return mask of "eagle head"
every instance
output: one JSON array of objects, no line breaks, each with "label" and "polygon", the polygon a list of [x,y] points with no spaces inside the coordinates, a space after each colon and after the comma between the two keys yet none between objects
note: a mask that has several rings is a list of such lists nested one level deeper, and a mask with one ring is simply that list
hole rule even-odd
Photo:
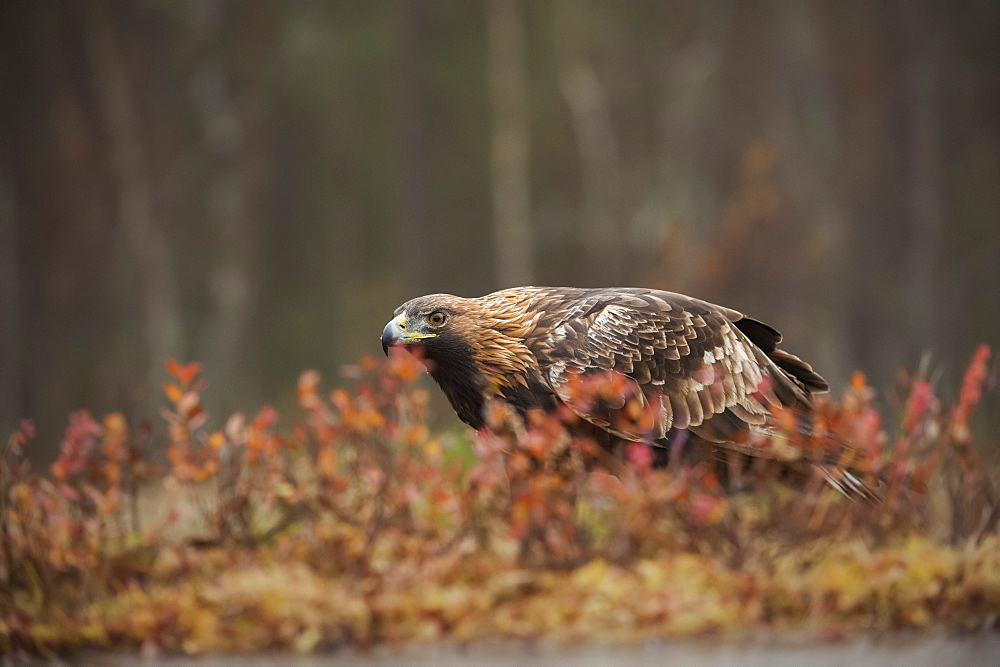
[{"label": "eagle head", "polygon": [[383,330],[381,340],[384,352],[388,354],[391,347],[402,346],[422,359],[431,375],[444,391],[461,419],[477,428],[483,424],[483,405],[493,398],[503,398],[516,403],[529,385],[535,386],[539,377],[537,360],[526,344],[526,338],[534,329],[538,318],[528,313],[530,298],[514,293],[504,298],[464,298],[446,294],[432,294],[413,299],[400,306]]},{"label": "eagle head", "polygon": [[450,301],[457,298],[449,295],[437,294],[413,299],[396,309],[395,316],[384,328],[381,339],[383,350],[388,356],[390,347],[398,345],[420,345],[437,349],[447,347],[450,340],[454,342],[455,332],[450,320],[455,316],[455,308],[448,305]]}]

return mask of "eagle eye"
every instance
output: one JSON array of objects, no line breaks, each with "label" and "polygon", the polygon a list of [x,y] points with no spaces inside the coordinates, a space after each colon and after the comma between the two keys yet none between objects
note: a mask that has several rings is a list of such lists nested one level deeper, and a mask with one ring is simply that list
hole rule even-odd
[{"label": "eagle eye", "polygon": [[441,311],[437,311],[432,313],[427,317],[427,321],[434,326],[442,326],[445,322],[447,318],[445,314]]}]

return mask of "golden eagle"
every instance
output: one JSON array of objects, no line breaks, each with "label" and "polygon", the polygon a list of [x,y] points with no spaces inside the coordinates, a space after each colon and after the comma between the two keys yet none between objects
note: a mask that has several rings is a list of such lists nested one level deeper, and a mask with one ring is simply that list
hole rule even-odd
[{"label": "golden eagle", "polygon": [[[773,406],[784,406],[804,414],[810,410],[812,394],[828,390],[827,382],[803,360],[778,348],[782,336],[777,330],[737,311],[673,292],[638,288],[587,289],[519,286],[472,299],[439,293],[415,298],[400,306],[382,332],[383,351],[396,344],[418,351],[461,419],[477,430],[487,426],[483,409],[492,401],[504,401],[522,414],[535,409],[550,411],[564,404],[592,425],[620,439],[664,445],[683,429],[708,442],[750,453],[749,433],[769,426]],[[595,407],[593,401],[578,399],[579,381],[612,373],[624,379],[621,399]],[[647,419],[624,418],[629,396],[640,401]],[[839,478],[830,480],[841,489],[846,485]]]}]

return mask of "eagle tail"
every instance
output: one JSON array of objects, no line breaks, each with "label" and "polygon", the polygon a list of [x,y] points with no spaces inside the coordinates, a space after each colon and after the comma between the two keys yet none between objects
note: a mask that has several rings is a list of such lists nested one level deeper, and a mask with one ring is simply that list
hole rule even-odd
[{"label": "eagle tail", "polygon": [[821,393],[829,390],[829,386],[826,380],[812,369],[809,364],[796,356],[776,348],[767,354],[772,361],[783,371],[792,377],[810,393]]},{"label": "eagle tail", "polygon": [[828,391],[829,386],[825,379],[813,370],[809,364],[798,357],[782,350],[776,346],[782,341],[781,333],[769,325],[749,317],[744,316],[734,322],[735,326],[755,345],[780,369],[786,374],[808,394]]},{"label": "eagle tail", "polygon": [[827,464],[814,464],[814,466],[827,483],[851,501],[855,502],[862,500],[875,504],[879,504],[884,500],[885,483],[881,480],[876,480],[875,484],[869,483],[849,469],[843,469]]},{"label": "eagle tail", "polygon": [[[860,450],[848,442],[831,434],[827,434],[830,449],[822,460],[810,462],[802,459],[785,462],[796,474],[808,477],[817,473],[834,489],[852,501],[864,501],[877,505],[883,501],[887,484],[881,475],[865,471]],[[767,449],[763,450],[749,440],[753,432],[773,435],[775,426],[749,424],[728,410],[701,425],[689,429],[695,438],[704,441],[718,452],[728,451],[737,452],[751,457],[768,456]],[[795,412],[795,429],[800,437],[809,438],[813,436],[812,422],[807,414]],[[669,438],[664,438],[660,443],[668,442]]]}]

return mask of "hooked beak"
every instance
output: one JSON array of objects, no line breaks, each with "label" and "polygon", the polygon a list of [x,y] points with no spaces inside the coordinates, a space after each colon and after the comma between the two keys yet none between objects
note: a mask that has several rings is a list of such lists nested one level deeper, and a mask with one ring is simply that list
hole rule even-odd
[{"label": "hooked beak", "polygon": [[405,326],[405,317],[401,314],[389,322],[384,329],[381,338],[382,347],[386,356],[388,357],[389,349],[392,345],[397,344],[404,335],[403,331],[400,325],[401,318]]},{"label": "hooked beak", "polygon": [[401,313],[388,323],[384,329],[381,338],[382,347],[385,354],[388,355],[390,346],[401,344],[409,344],[421,339],[431,338],[437,335],[431,333],[407,332],[407,322],[405,314]]}]

